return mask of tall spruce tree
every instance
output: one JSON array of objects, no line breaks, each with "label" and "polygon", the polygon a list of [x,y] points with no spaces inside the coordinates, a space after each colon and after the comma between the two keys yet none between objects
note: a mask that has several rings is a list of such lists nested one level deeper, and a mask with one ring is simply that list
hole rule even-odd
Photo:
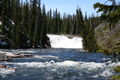
[{"label": "tall spruce tree", "polygon": [[34,34],[35,28],[36,24],[35,26],[36,22],[37,18],[36,20],[37,16],[37,12],[38,8],[37,10],[38,0],[30,0],[30,24],[29,35],[31,46],[35,47],[34,46],[35,42],[34,44]]},{"label": "tall spruce tree", "polygon": [[53,21],[52,14],[52,10],[50,9],[47,13],[47,31],[48,33],[52,33],[52,28],[53,24],[52,26]]},{"label": "tall spruce tree", "polygon": [[82,31],[84,27],[83,28],[84,25],[83,16],[82,12],[80,8],[79,7],[76,11],[77,22],[76,29],[76,34],[82,34]]},{"label": "tall spruce tree", "polygon": [[95,9],[98,8],[98,11],[96,12],[102,12],[101,17],[102,21],[103,19],[104,21],[109,23],[110,29],[111,31],[113,25],[114,26],[118,21],[119,23],[120,17],[120,5],[119,4],[117,5],[115,0],[107,0],[113,3],[110,5],[98,3],[94,4],[94,7]]},{"label": "tall spruce tree", "polygon": [[37,14],[36,18],[35,27],[33,39],[34,44],[33,42],[33,46],[35,47],[38,47],[40,44],[42,31],[42,19],[41,6],[41,1],[39,0],[38,1]]}]

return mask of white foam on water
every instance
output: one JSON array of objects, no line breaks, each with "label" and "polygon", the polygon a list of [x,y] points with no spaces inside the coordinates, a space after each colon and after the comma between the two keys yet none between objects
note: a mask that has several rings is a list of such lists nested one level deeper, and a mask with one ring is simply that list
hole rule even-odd
[{"label": "white foam on water", "polygon": [[63,67],[67,66],[68,67],[72,66],[76,66],[80,63],[79,62],[69,61],[65,61],[63,62],[58,62],[54,65],[58,66],[62,66],[60,67],[65,66]]},{"label": "white foam on water", "polygon": [[2,68],[4,69],[0,69],[0,75],[3,77],[8,76],[6,75],[11,74],[15,72],[15,70],[14,69],[10,69]]},{"label": "white foam on water", "polygon": [[103,68],[105,66],[104,63],[100,63],[90,62],[84,62],[80,65],[83,67],[88,68],[93,68],[94,69],[99,68]]},{"label": "white foam on water", "polygon": [[47,35],[50,39],[51,45],[53,48],[78,48],[83,49],[82,40],[82,38],[80,37],[75,37],[75,36],[72,38],[71,39],[64,35],[53,35],[49,34]]},{"label": "white foam on water", "polygon": [[47,64],[40,62],[27,62],[23,63],[15,63],[20,66],[29,68],[30,67],[37,68],[42,67],[46,67],[51,63],[48,64],[46,61]]},{"label": "white foam on water", "polygon": [[34,56],[33,57],[33,58],[46,59],[47,58],[58,59],[60,58],[56,56],[46,55],[36,55]]},{"label": "white foam on water", "polygon": [[[100,76],[107,77],[111,77],[109,76],[113,75],[113,71],[110,69],[115,66],[114,64],[116,63],[114,63],[107,65],[104,63],[87,62],[83,62],[69,61],[69,60],[61,62],[56,62],[53,60],[52,60],[48,62],[30,62],[18,63],[10,62],[6,62],[6,64],[12,64],[18,67],[18,68],[21,67],[26,68],[24,69],[31,68],[41,68],[45,67],[48,68],[52,67],[51,71],[53,71],[57,72],[59,68],[69,70],[69,68],[72,68],[74,70],[83,71],[83,72],[85,71],[86,73],[90,73],[94,72],[99,74],[96,74],[93,76],[91,76],[96,78]],[[7,70],[1,69],[0,71],[0,75],[11,74],[16,71],[12,70]],[[99,70],[103,70],[102,71],[99,73]],[[120,63],[117,63],[117,65],[120,64]]]},{"label": "white foam on water", "polygon": [[29,50],[19,50],[19,52],[24,53],[34,53],[38,51],[31,49]]},{"label": "white foam on water", "polygon": [[106,77],[111,76],[114,74],[110,71],[112,70],[107,69],[100,74],[99,75]]},{"label": "white foam on water", "polygon": [[75,66],[79,65],[79,62],[69,61],[60,62],[56,62],[53,60],[52,60],[48,62],[47,61],[45,62],[28,62],[20,63],[16,63],[8,62],[10,63],[7,62],[6,64],[13,64],[19,66],[26,67],[27,68],[31,67],[36,68],[44,67],[53,66],[64,67],[68,66],[66,67]]}]

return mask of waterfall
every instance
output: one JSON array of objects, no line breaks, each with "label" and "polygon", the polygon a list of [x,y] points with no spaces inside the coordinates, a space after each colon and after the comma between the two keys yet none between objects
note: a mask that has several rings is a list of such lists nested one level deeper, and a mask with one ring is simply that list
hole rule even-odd
[{"label": "waterfall", "polygon": [[77,36],[63,35],[54,35],[48,34],[48,36],[50,39],[51,44],[52,48],[78,48],[83,49],[82,40],[82,38]]}]

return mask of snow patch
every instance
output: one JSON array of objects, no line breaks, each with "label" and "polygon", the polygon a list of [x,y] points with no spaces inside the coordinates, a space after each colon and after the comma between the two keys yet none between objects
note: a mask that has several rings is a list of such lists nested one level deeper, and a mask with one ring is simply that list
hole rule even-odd
[{"label": "snow patch", "polygon": [[82,40],[82,39],[83,38],[79,37],[74,36],[76,37],[71,37],[63,35],[54,35],[48,34],[49,39],[50,37],[51,46],[54,48],[78,48],[83,49]]}]

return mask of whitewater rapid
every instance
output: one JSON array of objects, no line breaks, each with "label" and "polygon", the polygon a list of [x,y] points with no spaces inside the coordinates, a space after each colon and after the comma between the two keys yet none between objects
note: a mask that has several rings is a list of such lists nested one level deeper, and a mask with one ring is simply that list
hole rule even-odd
[{"label": "whitewater rapid", "polygon": [[1,62],[0,64],[3,64],[8,66],[17,68],[17,70],[10,70],[0,69],[0,80],[9,80],[10,77],[10,80],[105,80],[110,79],[111,76],[115,74],[116,74],[113,69],[116,65],[120,65],[120,63],[119,62],[115,63],[114,61],[114,63],[110,60],[111,56],[107,56],[103,54],[99,53],[88,53],[82,52],[78,49],[60,49],[54,48],[56,49],[35,49],[21,50],[23,49],[15,50],[1,50],[2,52],[13,53],[19,52],[20,53],[25,53],[29,52],[31,54],[39,55],[32,58],[26,58],[14,59],[10,62]]},{"label": "whitewater rapid", "polygon": [[49,49],[19,49],[15,50],[7,49],[1,49],[0,52],[3,53],[7,53],[7,55],[12,55],[17,53],[21,54],[25,54],[27,53],[36,55],[36,56],[28,58],[17,58],[13,59],[9,62],[0,62],[0,64],[15,68],[16,68],[16,70],[2,69],[0,69],[0,80],[110,80],[113,75],[118,74],[113,70],[115,66],[120,65],[120,62],[111,62],[112,56],[108,55],[110,56],[100,53],[93,53],[81,52],[83,51],[79,50],[83,48],[82,43],[82,38],[78,37],[71,37],[60,35],[52,35],[48,34],[49,38],[50,38],[51,44],[53,48]]}]

